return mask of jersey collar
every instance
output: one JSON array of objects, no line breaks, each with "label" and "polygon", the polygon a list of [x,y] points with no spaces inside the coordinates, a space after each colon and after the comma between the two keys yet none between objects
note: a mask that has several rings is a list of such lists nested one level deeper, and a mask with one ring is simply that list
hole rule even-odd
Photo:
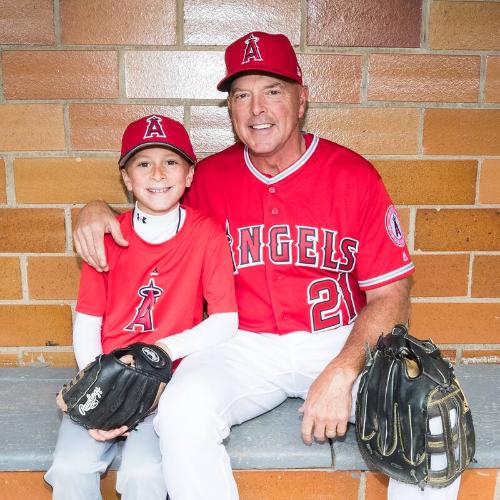
[{"label": "jersey collar", "polygon": [[319,140],[319,136],[313,135],[311,143],[302,156],[293,164],[287,169],[272,177],[268,177],[261,173],[252,163],[248,152],[248,148],[245,144],[244,153],[244,157],[246,165],[250,171],[257,179],[266,184],[270,185],[278,182],[292,174],[299,169],[305,164],[314,152],[317,146]]}]

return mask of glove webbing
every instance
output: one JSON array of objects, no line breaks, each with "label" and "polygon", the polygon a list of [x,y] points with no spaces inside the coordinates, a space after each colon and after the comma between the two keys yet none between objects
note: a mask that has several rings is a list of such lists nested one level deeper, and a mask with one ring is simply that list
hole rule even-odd
[{"label": "glove webbing", "polygon": [[[431,401],[438,391],[433,391],[429,398],[428,413],[429,419],[436,417],[441,419],[443,426],[443,434],[437,435],[427,434],[426,439],[426,447],[428,454],[428,470],[429,480],[435,483],[444,483],[454,476],[465,467],[467,452],[467,443],[462,403],[460,395],[461,391],[454,383],[448,395],[435,401]],[[447,462],[445,468],[438,470],[431,469],[431,456],[438,453],[445,453]],[[456,412],[456,418],[455,427],[451,426],[450,413],[453,408]]]}]

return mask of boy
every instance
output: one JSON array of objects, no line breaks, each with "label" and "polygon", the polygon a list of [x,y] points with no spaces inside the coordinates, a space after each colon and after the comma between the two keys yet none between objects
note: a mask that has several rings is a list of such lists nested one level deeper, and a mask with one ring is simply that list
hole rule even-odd
[{"label": "boy", "polygon": [[[80,370],[98,355],[136,342],[155,343],[162,348],[175,360],[231,337],[238,329],[232,263],[225,234],[216,224],[195,210],[182,207],[178,202],[192,182],[196,158],[187,133],[180,123],[160,115],[150,115],[131,123],[124,132],[119,165],[126,188],[133,193],[136,200],[135,209],[119,216],[120,226],[131,245],[125,248],[116,245],[110,236],[105,242],[109,263],[109,272],[99,273],[83,263],[73,336],[75,356]],[[60,429],[53,464],[44,478],[53,486],[53,499],[100,499],[100,476],[106,470],[116,454],[116,437],[126,437],[123,447],[121,465],[117,475],[117,490],[124,500],[138,499],[165,500],[167,492],[161,469],[161,458],[167,445],[156,436],[151,415],[132,432],[125,427],[107,431],[96,429],[87,431],[64,416]],[[209,317],[202,322],[203,299],[207,300]],[[160,409],[157,417],[160,421],[163,415]]]}]

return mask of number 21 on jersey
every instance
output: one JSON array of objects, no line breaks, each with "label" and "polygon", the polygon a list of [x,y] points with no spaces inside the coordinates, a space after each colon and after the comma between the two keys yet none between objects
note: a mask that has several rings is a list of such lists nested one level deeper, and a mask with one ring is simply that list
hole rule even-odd
[{"label": "number 21 on jersey", "polygon": [[337,279],[329,277],[313,281],[309,284],[307,292],[307,301],[311,305],[310,309],[311,331],[316,332],[326,330],[349,324],[356,318],[357,312],[348,283],[347,273],[340,273]]}]

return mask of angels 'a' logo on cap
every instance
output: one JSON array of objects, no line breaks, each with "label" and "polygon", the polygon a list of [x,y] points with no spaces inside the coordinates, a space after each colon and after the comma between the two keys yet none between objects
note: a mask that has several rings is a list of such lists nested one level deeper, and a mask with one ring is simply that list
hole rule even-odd
[{"label": "angels 'a' logo on cap", "polygon": [[146,120],[148,123],[144,136],[144,139],[148,139],[156,137],[161,137],[166,138],[166,135],[161,124],[162,118],[154,115],[147,118]]},{"label": "angels 'a' logo on cap", "polygon": [[263,61],[260,52],[257,42],[259,41],[259,38],[252,34],[245,40],[245,49],[242,64],[246,64],[251,60],[259,61]]}]

